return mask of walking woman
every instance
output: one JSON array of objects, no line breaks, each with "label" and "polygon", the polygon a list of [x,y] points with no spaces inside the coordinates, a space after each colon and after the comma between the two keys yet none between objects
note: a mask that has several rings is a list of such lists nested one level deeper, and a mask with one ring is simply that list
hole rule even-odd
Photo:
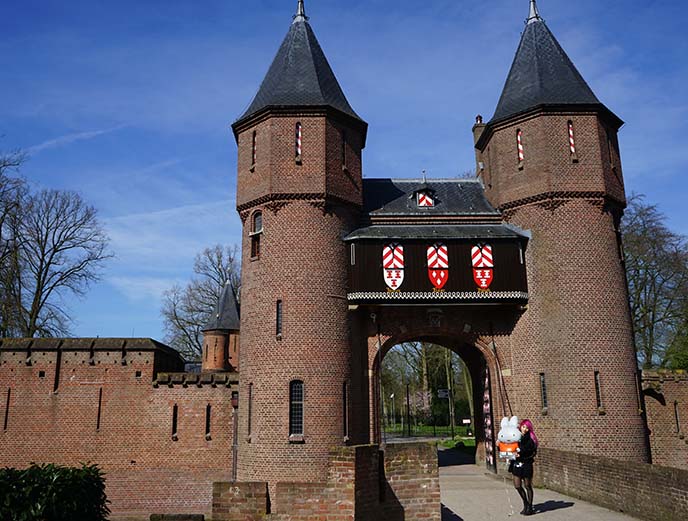
[{"label": "walking woman", "polygon": [[513,475],[513,480],[514,486],[523,500],[524,508],[521,512],[522,515],[531,515],[535,513],[533,507],[533,489],[532,484],[534,459],[537,451],[538,443],[539,443],[534,431],[532,421],[525,419],[520,422],[519,427],[522,435],[517,452],[516,459],[510,463],[509,470]]}]

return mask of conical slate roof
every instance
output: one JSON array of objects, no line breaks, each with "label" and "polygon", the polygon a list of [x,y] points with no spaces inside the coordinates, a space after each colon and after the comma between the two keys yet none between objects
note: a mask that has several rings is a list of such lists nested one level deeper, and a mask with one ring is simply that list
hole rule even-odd
[{"label": "conical slate roof", "polygon": [[288,107],[332,107],[356,119],[361,120],[349,104],[329,64],[303,11],[303,5],[299,1],[299,10],[261,85],[259,90],[250,106],[237,122],[242,121],[269,107],[283,108]]},{"label": "conical slate roof", "polygon": [[555,106],[568,105],[602,105],[537,12],[535,3],[531,1],[531,15],[528,21],[495,113],[490,123],[503,120],[541,106],[551,105]]},{"label": "conical slate roof", "polygon": [[222,330],[240,330],[239,309],[237,299],[231,283],[228,280],[223,289],[221,296],[209,321],[201,331]]}]

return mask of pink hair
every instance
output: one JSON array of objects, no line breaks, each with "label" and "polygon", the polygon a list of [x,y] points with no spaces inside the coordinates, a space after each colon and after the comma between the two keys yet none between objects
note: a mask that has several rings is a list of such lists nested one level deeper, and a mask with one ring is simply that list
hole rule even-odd
[{"label": "pink hair", "polygon": [[528,428],[531,438],[537,447],[539,445],[539,441],[534,431],[534,428],[532,423],[529,419],[525,419],[520,422],[519,426],[524,425]]}]

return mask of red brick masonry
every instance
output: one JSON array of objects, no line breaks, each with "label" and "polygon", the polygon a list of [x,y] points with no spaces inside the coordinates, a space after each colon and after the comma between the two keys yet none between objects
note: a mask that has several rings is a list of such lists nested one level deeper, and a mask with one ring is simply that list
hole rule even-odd
[{"label": "red brick masonry", "polygon": [[537,485],[588,501],[650,521],[676,521],[688,519],[688,471],[636,462],[631,462],[542,448],[538,452],[535,479]]},{"label": "red brick masonry", "polygon": [[[440,494],[436,447],[430,444],[416,443],[410,444],[388,445],[383,452],[375,445],[333,448],[330,452],[327,481],[320,483],[277,483],[275,497],[268,500],[266,483],[215,483],[213,487],[213,521],[254,521],[266,519],[273,521],[355,521],[380,520],[391,521],[440,520]],[[384,469],[380,464],[380,458],[384,458]]]}]

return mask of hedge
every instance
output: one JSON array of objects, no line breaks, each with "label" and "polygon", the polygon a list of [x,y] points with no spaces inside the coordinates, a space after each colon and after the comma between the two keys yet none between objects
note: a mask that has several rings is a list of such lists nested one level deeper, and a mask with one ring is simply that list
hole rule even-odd
[{"label": "hedge", "polygon": [[49,464],[40,466],[35,464],[26,469],[20,470],[9,468],[0,469],[0,520],[5,521],[105,521],[110,513],[107,503],[104,475],[97,465],[83,465],[80,469]]}]

